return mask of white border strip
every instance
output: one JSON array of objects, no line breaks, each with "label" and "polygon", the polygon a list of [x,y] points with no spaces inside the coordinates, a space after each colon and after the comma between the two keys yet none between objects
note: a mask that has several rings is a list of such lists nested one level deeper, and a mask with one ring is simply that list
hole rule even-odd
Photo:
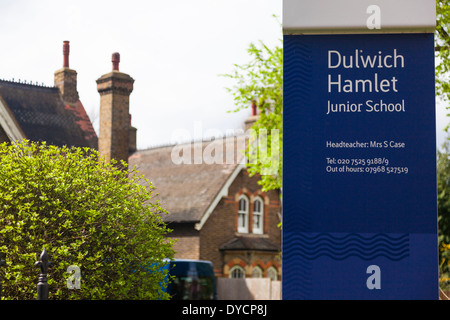
[{"label": "white border strip", "polygon": [[283,34],[319,34],[350,33],[433,33],[436,26],[436,0],[431,0],[283,0]]}]

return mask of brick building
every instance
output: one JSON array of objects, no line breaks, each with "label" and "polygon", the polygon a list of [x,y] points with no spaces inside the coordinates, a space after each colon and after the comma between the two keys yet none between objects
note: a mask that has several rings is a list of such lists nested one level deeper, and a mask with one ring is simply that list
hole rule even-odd
[{"label": "brick building", "polygon": [[[97,79],[97,89],[100,95],[100,128],[97,136],[79,98],[77,90],[77,72],[69,67],[69,42],[65,41],[63,45],[63,68],[55,72],[55,87],[46,87],[34,84],[0,80],[0,142],[5,141],[11,142],[26,139],[37,141],[45,141],[49,144],[87,147],[98,149],[101,156],[110,159],[128,161],[131,167],[136,166],[140,173],[150,180],[155,187],[156,198],[169,213],[162,218],[173,231],[169,236],[178,239],[175,245],[176,258],[209,260],[213,262],[217,277],[268,277],[278,281],[281,277],[281,232],[278,226],[281,220],[281,208],[279,191],[262,192],[258,184],[259,176],[250,177],[244,165],[241,152],[246,142],[244,135],[144,150],[136,150],[136,128],[131,126],[129,110],[129,97],[133,89],[134,80],[128,75],[119,71],[120,54],[114,53],[112,57],[113,70]],[[253,106],[253,114],[246,123],[248,128],[257,116]]]},{"label": "brick building", "polygon": [[[182,145],[139,150],[129,157],[130,166],[136,165],[138,171],[148,177],[155,187],[156,198],[169,213],[163,219],[173,231],[169,236],[177,239],[175,246],[176,258],[209,260],[213,262],[216,275],[222,277],[269,277],[278,281],[281,276],[280,254],[281,246],[281,231],[278,225],[281,219],[280,191],[262,192],[256,176],[250,177],[242,161],[241,151],[247,137],[242,135],[207,141],[189,143]],[[191,160],[186,163],[179,163],[180,150],[191,155]],[[213,152],[215,163],[207,160],[204,155]],[[227,155],[230,151],[234,157],[232,162]],[[196,147],[200,156],[195,160]]]}]

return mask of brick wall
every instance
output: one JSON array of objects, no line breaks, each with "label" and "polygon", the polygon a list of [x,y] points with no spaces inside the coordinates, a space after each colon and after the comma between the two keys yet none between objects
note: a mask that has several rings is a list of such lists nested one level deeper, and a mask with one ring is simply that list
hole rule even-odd
[{"label": "brick wall", "polygon": [[174,249],[176,253],[174,258],[181,259],[192,259],[196,260],[200,259],[200,243],[199,232],[195,229],[195,225],[191,223],[174,223],[167,226],[173,230],[167,237],[178,239],[177,240],[174,245]]},{"label": "brick wall", "polygon": [[[264,272],[263,276],[267,277],[267,268],[275,267],[280,275],[281,269],[280,256],[278,252],[239,251],[225,253],[218,250],[221,246],[237,236],[243,236],[237,232],[237,215],[239,195],[244,192],[251,198],[258,196],[264,198],[264,235],[248,234],[244,235],[250,237],[262,237],[281,247],[281,231],[279,227],[281,208],[278,191],[261,192],[261,186],[257,184],[259,177],[249,177],[247,171],[243,169],[229,188],[229,196],[221,199],[219,203],[200,231],[195,230],[195,224],[189,223],[171,223],[168,227],[174,231],[168,236],[178,240],[174,246],[176,253],[175,258],[208,260],[213,263],[215,272],[218,277],[228,276],[228,272],[233,265],[238,264],[244,268],[247,277],[251,277],[253,268],[259,266]],[[251,214],[249,221],[252,221]]]}]

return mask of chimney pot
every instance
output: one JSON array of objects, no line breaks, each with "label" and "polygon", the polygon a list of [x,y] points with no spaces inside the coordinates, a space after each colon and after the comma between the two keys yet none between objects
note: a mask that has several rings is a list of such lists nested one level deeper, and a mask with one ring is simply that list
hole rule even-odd
[{"label": "chimney pot", "polygon": [[69,60],[70,46],[70,42],[68,41],[64,41],[63,44],[63,55],[64,59],[63,66],[65,68],[69,68]]},{"label": "chimney pot", "polygon": [[117,51],[116,53],[113,53],[112,55],[113,71],[119,71],[120,55]]},{"label": "chimney pot", "polygon": [[76,104],[79,99],[77,88],[77,72],[69,68],[70,41],[63,41],[63,56],[64,60],[63,63],[63,67],[55,72],[54,77],[54,82],[55,86],[59,89],[62,98],[66,104]]}]

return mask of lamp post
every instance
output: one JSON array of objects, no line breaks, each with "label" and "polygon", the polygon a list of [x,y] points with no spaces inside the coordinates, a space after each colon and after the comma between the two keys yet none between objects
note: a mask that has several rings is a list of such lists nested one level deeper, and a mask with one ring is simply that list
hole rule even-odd
[{"label": "lamp post", "polygon": [[[0,267],[5,266],[6,266],[6,261],[1,259],[3,259],[3,254],[4,253],[0,252]],[[0,280],[0,298],[2,294],[2,287],[1,278]]]}]

